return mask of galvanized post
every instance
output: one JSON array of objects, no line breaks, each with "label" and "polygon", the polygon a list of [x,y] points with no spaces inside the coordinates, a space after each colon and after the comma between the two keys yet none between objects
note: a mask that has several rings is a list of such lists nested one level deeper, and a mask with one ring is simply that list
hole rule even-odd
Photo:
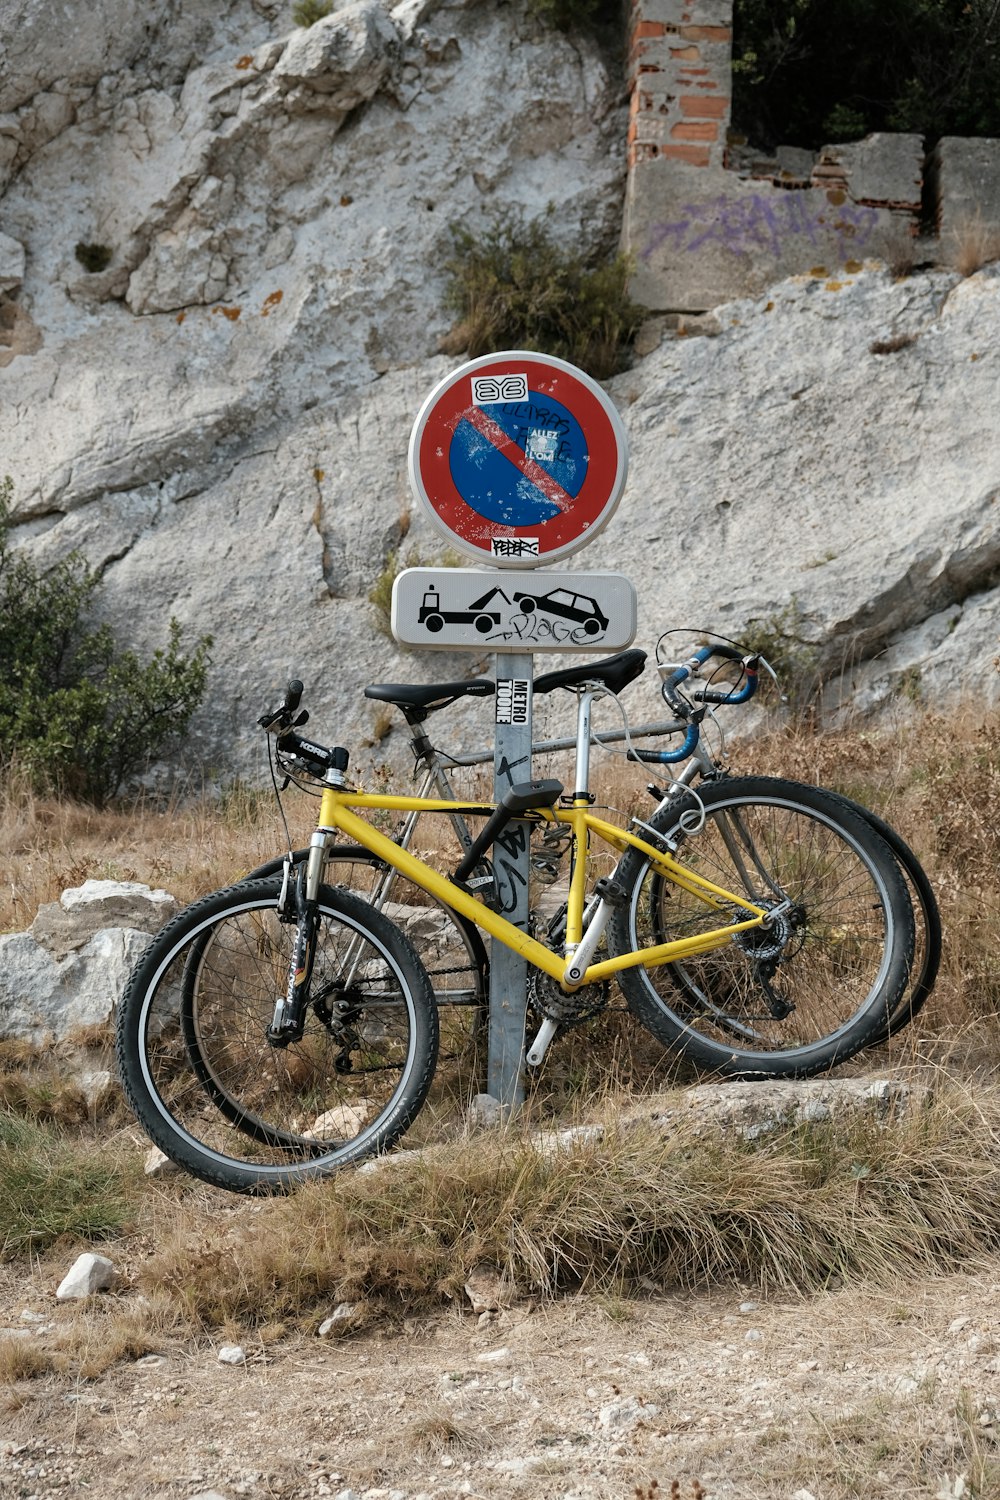
[{"label": "galvanized post", "polygon": [[[509,1112],[517,1109],[524,1101],[524,1058],[527,997],[527,961],[495,939],[491,943],[488,1079],[488,1091]],[[496,707],[496,733],[494,759],[494,794],[498,802],[513,783],[531,780],[533,656],[525,652],[497,656]],[[529,825],[521,819],[511,822],[492,849],[503,914],[513,923],[527,931],[529,908]]]}]

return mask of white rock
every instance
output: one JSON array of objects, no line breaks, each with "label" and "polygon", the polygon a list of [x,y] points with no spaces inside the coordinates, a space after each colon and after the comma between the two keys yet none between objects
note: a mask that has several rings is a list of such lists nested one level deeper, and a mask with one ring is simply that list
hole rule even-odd
[{"label": "white rock", "polygon": [[57,1300],[61,1301],[85,1298],[112,1285],[115,1277],[115,1268],[110,1259],[100,1255],[88,1252],[80,1255],[62,1280],[56,1292]]},{"label": "white rock", "polygon": [[504,1291],[503,1281],[496,1267],[485,1264],[479,1264],[473,1268],[463,1288],[470,1301],[473,1313],[480,1314],[496,1312],[503,1305]]},{"label": "white rock", "polygon": [[81,1026],[107,1023],[135,965],[150,940],[149,935],[126,928],[106,928],[96,932],[81,949],[61,959],[55,958],[26,932],[0,936],[0,1008],[3,1012],[5,1035],[25,1038],[40,1046]]},{"label": "white rock", "polygon": [[360,1309],[360,1304],[345,1302],[338,1305],[330,1316],[321,1323],[317,1331],[319,1337],[324,1338],[335,1336],[348,1330],[356,1320]]},{"label": "white rock", "polygon": [[232,1366],[240,1365],[246,1363],[246,1352],[242,1346],[225,1345],[220,1347],[217,1356],[218,1362]]},{"label": "white rock", "polygon": [[147,1153],[144,1162],[144,1175],[151,1177],[157,1177],[169,1175],[180,1170],[176,1163],[157,1147],[152,1145]]},{"label": "white rock", "polygon": [[358,1133],[367,1120],[368,1110],[366,1105],[357,1106],[339,1105],[320,1114],[309,1129],[302,1132],[303,1137],[322,1140],[328,1137],[350,1138]]},{"label": "white rock", "polygon": [[486,1128],[493,1128],[499,1125],[503,1119],[503,1107],[496,1097],[487,1093],[481,1093],[474,1096],[469,1106],[468,1117],[470,1125]]},{"label": "white rock", "polygon": [[492,1364],[502,1364],[508,1362],[511,1357],[511,1352],[509,1348],[505,1347],[495,1348],[477,1355],[477,1361]]},{"label": "white rock", "polygon": [[0,294],[16,290],[22,284],[25,268],[25,253],[23,245],[0,232]]},{"label": "white rock", "polygon": [[599,1413],[599,1422],[602,1427],[615,1431],[627,1430],[633,1427],[640,1421],[656,1416],[660,1408],[652,1403],[642,1403],[634,1398],[629,1397],[601,1407]]}]

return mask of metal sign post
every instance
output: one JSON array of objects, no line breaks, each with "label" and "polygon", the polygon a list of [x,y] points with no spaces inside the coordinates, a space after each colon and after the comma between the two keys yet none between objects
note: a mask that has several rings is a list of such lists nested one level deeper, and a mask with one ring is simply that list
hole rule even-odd
[{"label": "metal sign post", "polygon": [[[461,551],[489,569],[409,569],[399,575],[393,587],[392,631],[401,643],[427,648],[497,652],[494,788],[498,802],[512,785],[531,780],[533,651],[604,651],[630,645],[636,629],[636,596],[630,581],[616,574],[511,572],[562,560],[598,534],[615,510],[627,477],[627,444],[623,424],[609,395],[585,373],[562,360],[528,351],[507,351],[467,362],[437,385],[421,406],[409,439],[410,486],[432,523]],[[489,1036],[489,1093],[509,1110],[523,1102],[527,961],[494,940],[491,964]],[[502,831],[491,852],[503,915],[526,930],[529,918],[528,824],[515,819]]]},{"label": "metal sign post", "polygon": [[[488,1074],[488,1091],[508,1112],[517,1108],[524,1100],[524,1057],[527,998],[527,960],[495,940],[491,944]],[[514,783],[531,779],[533,657],[526,653],[506,655],[498,661],[495,706],[494,797],[498,802]],[[522,930],[527,930],[529,915],[529,826],[521,819],[510,822],[492,851],[504,915]]]}]

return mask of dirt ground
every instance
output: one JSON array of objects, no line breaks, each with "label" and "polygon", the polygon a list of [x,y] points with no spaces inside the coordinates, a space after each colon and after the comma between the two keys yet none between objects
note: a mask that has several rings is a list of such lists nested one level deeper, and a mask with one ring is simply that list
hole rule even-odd
[{"label": "dirt ground", "polygon": [[[243,1364],[219,1363],[219,1341],[164,1341],[161,1351],[116,1364],[94,1379],[52,1373],[0,1387],[0,1496],[40,1499],[88,1494],[108,1500],[246,1496],[306,1500],[326,1496],[412,1500],[422,1497],[681,1500],[838,1500],[842,1497],[1000,1497],[1000,1262],[979,1272],[879,1290],[840,1289],[806,1300],[764,1299],[736,1286],[696,1296],[651,1290],[643,1301],[587,1296],[548,1304],[517,1304],[486,1321],[457,1304],[431,1317],[334,1340],[296,1335],[267,1344],[248,1337]],[[68,1261],[63,1258],[0,1268],[0,1336],[56,1349],[70,1337],[97,1349],[127,1306],[143,1306],[127,1282],[84,1303],[57,1303],[54,1291]],[[111,1244],[105,1252],[118,1263],[129,1251]]]}]

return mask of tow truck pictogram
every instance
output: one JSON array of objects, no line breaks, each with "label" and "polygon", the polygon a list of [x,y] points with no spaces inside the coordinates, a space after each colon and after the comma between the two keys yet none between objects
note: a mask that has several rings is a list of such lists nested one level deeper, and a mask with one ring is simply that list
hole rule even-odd
[{"label": "tow truck pictogram", "polygon": [[501,617],[499,610],[488,608],[498,596],[505,603],[511,603],[501,589],[495,587],[473,602],[465,609],[442,609],[439,590],[432,586],[425,591],[418,613],[418,623],[434,634],[440,632],[445,623],[473,623],[477,632],[485,635],[500,625]]}]

